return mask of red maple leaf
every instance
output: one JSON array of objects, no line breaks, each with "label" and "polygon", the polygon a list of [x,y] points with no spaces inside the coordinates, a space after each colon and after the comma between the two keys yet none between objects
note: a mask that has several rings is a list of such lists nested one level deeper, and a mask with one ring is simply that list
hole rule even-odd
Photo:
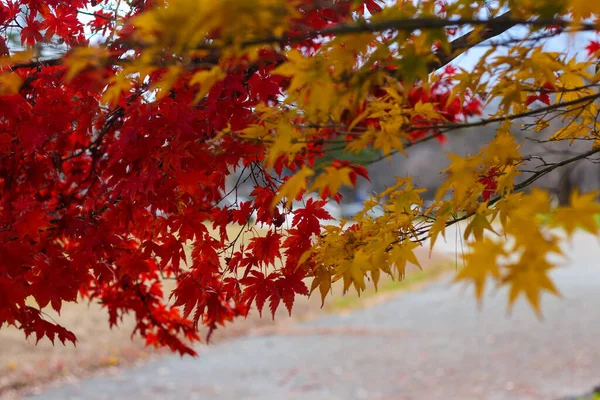
[{"label": "red maple leaf", "polygon": [[48,39],[55,35],[57,35],[63,38],[67,38],[81,30],[80,24],[76,14],[70,10],[63,8],[58,8],[55,12],[55,14],[51,13],[47,14],[41,28],[46,30],[44,36]]},{"label": "red maple leaf", "polygon": [[318,234],[320,231],[320,220],[330,220],[334,218],[323,208],[327,201],[321,200],[315,201],[309,198],[306,203],[305,207],[303,208],[296,209],[292,221],[292,225],[298,228],[299,232],[309,238],[314,234]]},{"label": "red maple leaf", "polygon": [[478,180],[484,187],[483,191],[482,196],[485,201],[489,200],[492,195],[496,192],[498,184],[497,181],[499,171],[495,168],[491,168],[486,175],[482,177]]},{"label": "red maple leaf", "polygon": [[591,40],[587,46],[585,48],[587,52],[588,57],[590,57],[596,54],[600,49],[600,42],[593,40]]},{"label": "red maple leaf", "polygon": [[40,232],[51,226],[48,220],[48,217],[45,211],[40,209],[32,209],[24,212],[22,216],[18,218],[14,225],[16,231],[21,238],[28,236],[34,240],[39,240],[40,236]]},{"label": "red maple leaf", "polygon": [[254,301],[260,316],[261,315],[267,298],[272,295],[272,293],[274,282],[278,274],[274,272],[265,277],[261,271],[252,270],[248,277],[244,278],[239,282],[243,285],[246,286],[242,293],[241,300],[249,307]]},{"label": "red maple leaf", "polygon": [[41,32],[44,28],[41,22],[30,17],[27,17],[26,24],[21,31],[21,44],[26,44],[29,46],[34,46],[38,42],[43,41],[43,36]]},{"label": "red maple leaf", "polygon": [[280,256],[280,240],[282,235],[273,231],[269,231],[265,237],[255,237],[250,239],[247,250],[251,252],[258,261],[267,265],[274,265],[275,259]]}]

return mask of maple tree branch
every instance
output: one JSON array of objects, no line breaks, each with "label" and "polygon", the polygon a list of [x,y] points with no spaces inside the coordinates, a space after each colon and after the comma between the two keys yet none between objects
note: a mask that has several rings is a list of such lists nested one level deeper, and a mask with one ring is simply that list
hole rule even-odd
[{"label": "maple tree branch", "polygon": [[[458,44],[452,47],[458,50],[462,49],[466,50],[474,48],[483,47],[504,47],[513,45],[519,43],[523,44],[529,42],[538,42],[544,39],[549,39],[555,37],[557,34],[557,32],[546,32],[546,33],[535,35],[537,36],[516,37],[512,37],[508,39],[500,41],[491,41],[484,45],[483,42],[481,42],[474,44],[470,43]],[[577,32],[576,30],[564,29],[558,33],[572,33]],[[486,41],[490,39],[489,37]]]},{"label": "maple tree branch", "polygon": [[26,68],[37,68],[42,67],[59,66],[63,64],[63,56],[60,57],[47,59],[31,61],[20,63],[14,64],[9,68],[14,71],[14,70]]},{"label": "maple tree branch", "polygon": [[[519,184],[514,185],[514,191],[518,191],[524,189],[545,175],[560,167],[585,159],[595,154],[600,153],[600,148],[596,148],[556,163],[552,164],[541,170],[533,173],[533,175]],[[446,227],[448,227],[471,217],[477,213],[473,212],[446,222]],[[488,202],[488,206],[491,206],[501,200],[504,196],[498,196]],[[428,230],[424,230],[418,234],[428,233]],[[424,229],[430,226],[423,228]]]},{"label": "maple tree branch", "polygon": [[[505,15],[490,19],[462,18],[454,20],[430,17],[414,18],[400,18],[369,22],[358,22],[339,24],[321,29],[309,30],[299,35],[292,36],[288,35],[267,37],[245,41],[240,44],[242,48],[264,44],[276,44],[295,43],[321,36],[334,35],[342,35],[379,32],[391,30],[400,31],[412,31],[426,29],[437,29],[467,25],[479,26],[484,25],[491,31],[488,39],[494,36],[493,32],[503,32],[515,26],[520,25],[539,27],[551,26],[565,28],[574,23],[570,21],[561,19],[539,19],[533,20],[529,19],[513,18]],[[598,26],[590,23],[579,23],[576,31],[593,31],[598,30]],[[215,49],[220,47],[205,45],[198,48],[205,49]]]},{"label": "maple tree branch", "polygon": [[[448,54],[441,49],[440,49],[436,55],[440,61],[431,62],[429,66],[430,70],[438,69],[448,64],[465,51],[455,54],[453,54],[459,50],[467,50],[487,40],[497,36],[516,26],[516,22],[510,21],[511,13],[510,11],[502,15],[491,20],[477,38],[473,38],[476,34],[475,30],[469,32],[458,38],[451,41],[451,52]],[[500,24],[497,22],[507,20],[513,23]]]},{"label": "maple tree branch", "polygon": [[[303,35],[260,38],[240,43],[242,48],[260,44],[293,43],[324,35],[339,35],[383,31],[392,29],[397,30],[433,29],[461,25],[484,25],[485,27],[475,40],[473,36],[477,34],[475,29],[450,42],[451,50],[448,54],[441,49],[436,54],[439,60],[429,63],[429,69],[433,71],[446,65],[465,51],[487,40],[499,35],[516,26],[525,24],[545,26],[549,25],[566,26],[569,21],[555,20],[532,20],[512,19],[510,11],[496,18],[482,20],[478,19],[464,19],[452,20],[433,18],[394,19],[373,22],[341,24],[319,30],[308,30]],[[30,68],[46,66],[57,66],[63,64],[63,57],[32,61],[13,65],[10,69]],[[219,58],[215,54],[196,60],[195,64],[218,65]],[[598,28],[591,24],[580,24],[581,30],[593,30]],[[218,51],[222,48],[216,46],[205,46],[198,48]],[[459,50],[463,52],[455,53]]]},{"label": "maple tree branch", "polygon": [[519,190],[524,188],[530,185],[537,180],[556,169],[561,167],[572,163],[578,161],[585,159],[595,154],[600,152],[600,148],[595,148],[586,152],[559,162],[551,164],[547,167],[539,171],[533,173],[533,175],[521,183],[514,186],[514,190]]},{"label": "maple tree branch", "polygon": [[[407,129],[408,132],[437,129],[435,130],[445,129],[444,131],[440,131],[422,138],[404,144],[405,149],[431,140],[439,137],[449,132],[460,129],[485,126],[490,124],[509,120],[510,121],[551,111],[585,102],[590,102],[600,98],[600,93],[581,97],[581,98],[548,106],[533,110],[501,117],[490,118],[468,123],[446,124],[426,126],[414,126]],[[390,156],[398,153],[399,151],[395,150],[386,156],[382,156],[368,162],[361,165],[370,165],[383,160]],[[343,150],[346,146],[335,149],[336,150]]]},{"label": "maple tree branch", "polygon": [[77,13],[80,14],[84,15],[91,16],[103,19],[110,21],[114,21],[115,19],[114,17],[110,17],[105,15],[89,12],[87,12],[82,10],[78,10]]},{"label": "maple tree branch", "polygon": [[446,133],[451,130],[484,126],[492,123],[501,122],[508,120],[513,120],[537,115],[549,111],[551,111],[581,103],[590,102],[600,98],[600,93],[586,96],[580,98],[564,102],[558,103],[548,106],[520,113],[499,117],[490,118],[468,123],[444,124],[425,126],[414,126],[409,128],[408,132],[423,130],[438,129],[447,129]]}]

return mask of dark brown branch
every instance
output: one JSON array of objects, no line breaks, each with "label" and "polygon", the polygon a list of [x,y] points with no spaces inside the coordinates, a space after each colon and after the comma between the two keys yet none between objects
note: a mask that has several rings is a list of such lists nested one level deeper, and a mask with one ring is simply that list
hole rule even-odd
[{"label": "dark brown branch", "polygon": [[600,94],[596,94],[590,95],[569,101],[555,104],[537,109],[532,110],[521,113],[498,117],[480,120],[475,122],[450,124],[443,124],[427,126],[415,126],[408,129],[408,132],[423,130],[438,129],[445,129],[445,132],[452,130],[459,129],[484,126],[492,123],[501,122],[508,120],[512,121],[518,119],[537,115],[544,112],[556,110],[561,108],[579,104],[589,101],[591,102],[599,98],[600,98]]},{"label": "dark brown branch", "polygon": [[532,174],[533,175],[521,183],[514,186],[514,190],[519,190],[524,188],[528,186],[545,175],[558,168],[572,163],[578,161],[585,159],[599,152],[600,152],[600,148],[596,148],[589,151],[567,159],[560,162],[554,163],[543,169]]},{"label": "dark brown branch", "polygon": [[[475,122],[465,123],[435,125],[424,127],[413,127],[407,130],[407,132],[418,131],[418,130],[445,129],[444,131],[439,131],[435,133],[417,140],[410,142],[404,144],[404,149],[429,141],[451,131],[460,129],[485,126],[489,124],[500,122],[508,120],[510,121],[562,108],[574,105],[588,101],[592,102],[600,97],[600,93],[565,102],[559,103],[538,109],[516,114],[500,117],[480,120]],[[372,165],[400,152],[395,150],[388,155],[381,156],[362,164],[363,166]],[[341,151],[346,146],[336,149]]]},{"label": "dark brown branch", "polygon": [[[448,54],[441,50],[436,54],[439,60],[429,65],[430,70],[436,70],[448,64],[465,51],[487,40],[502,34],[513,27],[517,25],[517,23],[510,20],[511,15],[510,11],[502,15],[489,21],[484,30],[480,33],[478,37],[474,38],[476,31],[469,32],[451,42],[451,52]],[[502,24],[503,21],[510,21],[509,23]]]},{"label": "dark brown branch", "polygon": [[115,21],[116,14],[115,13],[115,17],[110,17],[105,15],[78,10],[77,13],[80,14],[84,15],[91,16],[103,19],[110,21]]},{"label": "dark brown branch", "polygon": [[[436,29],[469,25],[476,26],[486,25],[485,31],[489,31],[489,36],[486,40],[503,32],[515,26],[520,25],[539,27],[551,26],[563,28],[573,25],[571,21],[560,19],[535,19],[537,20],[513,18],[505,15],[492,19],[485,19],[465,18],[453,20],[428,17],[422,18],[407,18],[393,19],[371,22],[357,22],[340,24],[318,30],[309,30],[300,35],[258,38],[240,43],[241,47],[247,47],[265,44],[280,44],[295,43],[321,36],[382,32],[391,30],[412,32],[416,30],[431,29]],[[594,31],[599,29],[598,25],[586,23],[579,23],[577,31]],[[218,46],[201,46],[201,48],[210,49],[218,48]]]},{"label": "dark brown branch", "polygon": [[[434,70],[442,67],[470,48],[501,34],[518,25],[567,27],[570,22],[558,19],[540,19],[536,20],[516,19],[511,18],[511,14],[508,12],[498,17],[484,20],[476,19],[462,19],[452,20],[433,18],[394,19],[370,22],[340,24],[319,30],[308,30],[303,35],[258,38],[240,43],[241,48],[263,44],[284,44],[295,43],[325,35],[342,35],[373,32],[380,32],[388,30],[411,31],[422,29],[438,29],[446,27],[467,25],[486,26],[477,38],[473,38],[474,30],[456,39],[451,42],[451,50],[449,54],[441,51],[437,54],[439,60],[430,64],[430,70]],[[62,64],[62,58],[57,58],[27,62],[14,65],[11,69],[32,68],[40,66],[54,66]],[[218,58],[214,54],[201,61],[199,63],[212,65],[218,63]],[[582,31],[599,29],[594,24],[580,24],[578,30]],[[218,52],[221,47],[205,45],[200,47]]]}]

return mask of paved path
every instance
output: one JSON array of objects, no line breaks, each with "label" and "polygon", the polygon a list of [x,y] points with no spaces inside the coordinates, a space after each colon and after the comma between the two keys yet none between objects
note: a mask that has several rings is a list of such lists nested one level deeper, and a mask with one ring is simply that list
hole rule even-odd
[{"label": "paved path", "polygon": [[429,285],[420,291],[402,294],[385,303],[343,316],[325,316],[321,319],[296,325],[285,332],[252,336],[202,349],[198,359],[171,357],[125,372],[118,377],[101,377],[85,380],[77,384],[47,391],[35,399],[307,399],[441,399],[446,400],[491,399],[553,399],[586,392],[600,382],[600,246],[597,239],[582,235],[568,252],[573,262],[555,274],[563,299],[543,298],[544,322],[537,320],[524,301],[519,301],[511,317],[507,319],[505,292],[485,299],[482,312],[478,311],[471,290],[449,284],[448,279]]}]

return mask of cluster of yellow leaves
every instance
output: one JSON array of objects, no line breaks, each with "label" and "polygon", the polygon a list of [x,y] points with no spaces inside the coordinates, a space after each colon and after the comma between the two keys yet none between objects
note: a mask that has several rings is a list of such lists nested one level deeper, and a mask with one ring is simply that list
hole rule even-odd
[{"label": "cluster of yellow leaves", "polygon": [[568,0],[569,10],[574,19],[574,24],[581,22],[595,15],[600,14],[600,4],[594,1],[580,0]]},{"label": "cluster of yellow leaves", "polygon": [[[447,178],[438,193],[438,200],[423,214],[421,194],[424,190],[415,188],[409,179],[399,179],[397,184],[390,187],[365,203],[365,208],[355,217],[356,225],[328,226],[311,250],[311,259],[316,265],[312,290],[319,289],[323,302],[334,281],[342,280],[345,293],[351,286],[360,294],[370,279],[376,287],[382,272],[402,280],[407,263],[420,265],[413,252],[426,236],[433,247],[440,233],[444,235],[446,227],[460,219],[458,215],[466,212],[469,216],[464,235],[470,246],[456,280],[473,283],[478,300],[482,299],[487,281],[509,288],[508,302],[510,306],[523,294],[537,313],[541,313],[540,298],[543,291],[559,294],[549,274],[555,266],[549,259],[560,254],[559,237],[551,228],[562,228],[571,236],[578,227],[597,235],[600,231],[592,216],[600,213],[597,194],[573,195],[569,206],[553,208],[549,194],[541,189],[527,194],[513,191],[515,178],[519,175],[518,165],[523,159],[514,137],[509,134],[508,125],[503,125],[495,138],[477,154],[464,157],[450,154],[451,166],[445,170]],[[305,167],[283,185],[275,203],[286,197],[288,208],[303,190],[323,191],[326,187],[334,194],[342,184],[349,184],[349,168],[336,169],[329,167],[315,179],[312,185],[306,181],[316,173]],[[485,188],[480,179],[491,169],[497,170],[494,202],[481,200]],[[376,207],[382,207],[383,215],[373,218],[369,212]]]},{"label": "cluster of yellow leaves", "polygon": [[[286,61],[272,72],[275,74],[290,77],[292,81],[287,89],[285,103],[302,107],[304,118],[309,121],[316,122],[339,119],[344,110],[351,109],[357,104],[362,101],[372,86],[381,84],[385,76],[382,71],[373,71],[368,68],[390,52],[381,51],[369,52],[377,43],[375,34],[364,34],[349,40],[335,39],[323,46],[317,54],[306,56],[296,49],[286,52]],[[364,60],[359,66],[358,59]]]},{"label": "cluster of yellow leaves", "polygon": [[71,51],[65,60],[65,64],[67,67],[67,72],[65,78],[68,81],[72,80],[75,76],[87,68],[96,68],[104,65],[109,56],[108,49],[101,47],[77,47]]},{"label": "cluster of yellow leaves", "polygon": [[312,185],[308,186],[307,181],[309,177],[315,175],[315,171],[305,166],[285,182],[280,188],[278,194],[274,197],[272,205],[274,207],[284,198],[286,198],[286,206],[290,208],[294,200],[306,190],[317,191],[322,195],[329,193],[332,197],[338,192],[342,185],[351,185],[350,173],[353,171],[347,167],[338,168],[332,167],[326,167],[322,173],[317,176]]},{"label": "cluster of yellow leaves", "polygon": [[[480,200],[486,188],[482,180],[491,176],[497,180],[496,194],[501,194],[511,192],[514,186],[514,179],[519,173],[515,166],[522,158],[519,150],[519,146],[512,135],[503,126],[499,131],[494,140],[480,150],[478,154],[462,157],[455,154],[449,154],[450,166],[443,171],[447,174],[447,178],[439,188],[436,194],[436,200],[440,200],[451,192],[451,197],[449,201],[450,209],[454,214],[463,211],[469,213],[475,212],[478,216],[484,216],[488,213],[486,204]],[[473,223],[480,226],[483,222],[476,218]],[[489,171],[495,171],[491,175]],[[480,231],[475,229],[475,233]]]},{"label": "cluster of yellow leaves", "polygon": [[307,178],[314,175],[314,171],[307,167],[303,167],[299,172],[285,182],[280,188],[278,193],[273,200],[272,207],[274,207],[284,198],[286,198],[286,204],[289,209],[293,202],[298,196],[301,193],[306,190],[307,184]]},{"label": "cluster of yellow leaves", "polygon": [[249,140],[253,140],[263,142],[267,145],[268,150],[266,160],[267,167],[272,167],[277,159],[283,155],[287,156],[288,161],[292,159],[306,147],[307,141],[315,130],[313,129],[301,129],[295,126],[290,122],[293,117],[290,113],[279,113],[278,109],[264,106],[259,104],[256,108],[256,113],[261,116],[261,124],[253,124],[239,132],[240,136]]},{"label": "cluster of yellow leaves", "polygon": [[287,90],[288,94],[286,102],[301,105],[305,111],[317,121],[325,117],[329,114],[330,107],[334,104],[335,100],[339,101],[337,94],[336,84],[333,80],[330,74],[331,65],[323,54],[319,54],[309,57],[304,57],[298,50],[293,50],[287,53],[287,61],[273,71],[276,74],[291,77],[291,83]]},{"label": "cluster of yellow leaves", "polygon": [[133,23],[136,28],[136,37],[157,50],[166,48],[180,55],[203,47],[207,38],[217,30],[219,31],[218,38],[212,38],[212,47],[228,47],[235,50],[237,55],[241,50],[252,52],[248,43],[254,39],[280,36],[289,24],[290,20],[298,15],[295,1],[271,0],[170,0],[161,6],[156,6],[136,17]]},{"label": "cluster of yellow leaves", "polygon": [[[537,93],[546,93],[555,104],[566,102],[575,102],[582,98],[595,94],[590,85],[600,82],[600,74],[593,75],[589,72],[594,70],[595,64],[592,60],[578,61],[574,56],[569,58],[565,55],[557,52],[546,51],[541,47],[533,47],[525,43],[521,45],[515,45],[509,48],[505,54],[496,54],[497,48],[492,46],[482,57],[471,71],[462,70],[456,77],[458,83],[453,90],[457,94],[470,90],[476,93],[487,93],[489,101],[498,100],[500,104],[498,111],[493,115],[499,117],[528,112],[528,97]],[[567,107],[567,116],[581,116],[586,113],[590,114],[596,109],[592,102],[584,107],[578,103]],[[541,118],[540,123],[545,119]]]},{"label": "cluster of yellow leaves", "polygon": [[366,118],[379,119],[380,129],[370,127],[356,139],[351,141],[346,147],[348,151],[358,152],[369,146],[376,150],[380,150],[386,157],[395,152],[405,153],[405,145],[408,141],[411,128],[410,122],[416,115],[431,120],[445,121],[444,115],[434,109],[433,104],[418,102],[413,108],[408,104],[403,86],[399,84],[390,85],[382,89],[388,94],[380,99],[370,101],[367,105],[366,110],[353,121],[349,128]]},{"label": "cluster of yellow leaves", "polygon": [[199,71],[194,74],[190,80],[190,85],[200,85],[200,89],[195,97],[195,101],[197,101],[204,97],[216,83],[225,78],[226,75],[220,66],[214,66],[209,70],[205,70]]},{"label": "cluster of yellow leaves", "polygon": [[499,217],[499,226],[502,230],[502,236],[486,236],[475,241],[464,258],[464,266],[457,275],[456,280],[471,282],[475,287],[476,298],[482,300],[485,284],[489,280],[500,286],[509,286],[508,302],[511,307],[522,293],[536,312],[541,315],[540,296],[544,290],[558,296],[559,292],[548,273],[557,266],[550,259],[562,254],[560,247],[560,237],[555,228],[563,229],[570,238],[576,230],[580,228],[596,236],[600,234],[600,227],[593,216],[600,214],[600,205],[597,201],[599,193],[594,192],[581,195],[577,192],[572,193],[570,205],[552,208],[550,196],[545,191],[534,189],[530,194],[512,193],[501,199],[491,211],[492,219]]},{"label": "cluster of yellow leaves", "polygon": [[[598,193],[573,194],[569,206],[553,208],[549,193],[535,188],[531,193],[506,193],[492,208],[481,202],[469,223],[465,237],[473,237],[455,281],[473,284],[477,299],[482,301],[487,282],[508,288],[508,308],[523,294],[536,313],[541,314],[540,301],[542,292],[560,294],[549,274],[556,267],[551,259],[562,254],[559,235],[555,228],[563,229],[570,237],[578,227],[595,235],[600,234],[600,227],[591,216],[600,214],[600,205],[597,201]],[[440,201],[429,209],[437,211],[426,216],[421,213],[423,189],[416,189],[408,179],[399,179],[398,183],[365,203],[365,208],[356,217],[356,225],[327,226],[311,251],[311,258],[316,264],[311,292],[318,288],[324,302],[333,282],[342,279],[344,293],[352,286],[359,294],[366,289],[366,282],[371,280],[376,288],[382,272],[398,279],[403,279],[407,263],[420,266],[413,250],[419,246],[423,235],[429,235],[432,248],[439,233],[443,234],[447,225],[456,222],[457,216],[451,212],[451,201]],[[384,209],[383,215],[371,218],[369,211],[378,205]],[[483,235],[483,229],[489,229],[490,235]]]},{"label": "cluster of yellow leaves", "polygon": [[[550,212],[551,207],[549,195],[545,191],[535,190],[531,194],[516,193],[510,194],[498,202],[493,211],[493,218],[499,215],[501,229],[504,236],[508,241],[499,236],[483,238],[477,241],[465,259],[465,266],[457,276],[457,280],[472,281],[475,285],[477,297],[481,300],[486,279],[491,277],[498,285],[506,285],[510,286],[509,305],[512,305],[520,293],[525,293],[533,308],[539,313],[539,297],[542,290],[558,293],[548,275],[552,267],[547,258],[553,254],[562,254],[558,245],[558,236],[543,228],[540,218]],[[475,258],[487,254],[491,255],[487,261]]]},{"label": "cluster of yellow leaves", "polygon": [[[404,277],[408,263],[421,267],[414,253],[414,249],[421,246],[417,239],[417,228],[415,220],[419,213],[423,203],[420,195],[424,190],[413,187],[410,179],[398,179],[398,183],[379,196],[368,201],[363,211],[356,216],[356,224],[346,227],[344,223],[339,226],[326,226],[323,233],[311,251],[311,258],[317,265],[312,291],[319,287],[323,301],[333,281],[343,280],[343,292],[346,292],[352,285],[359,294],[366,289],[366,281],[371,280],[376,288],[382,272],[400,280]],[[369,213],[370,209],[378,205],[385,196],[384,214],[373,218]]]}]

